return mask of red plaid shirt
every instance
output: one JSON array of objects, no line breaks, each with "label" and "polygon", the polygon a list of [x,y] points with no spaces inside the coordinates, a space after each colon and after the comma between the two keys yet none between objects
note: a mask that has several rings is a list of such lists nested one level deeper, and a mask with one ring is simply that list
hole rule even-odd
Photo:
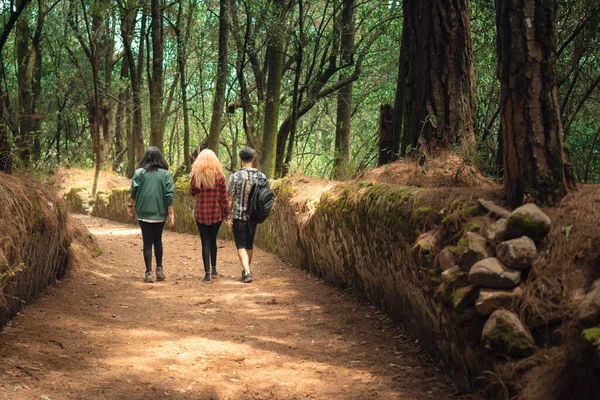
[{"label": "red plaid shirt", "polygon": [[201,224],[211,225],[227,218],[230,214],[229,203],[225,179],[224,175],[218,175],[214,188],[198,188],[193,177],[190,183],[190,189],[189,194],[195,197],[195,217],[197,222]]}]

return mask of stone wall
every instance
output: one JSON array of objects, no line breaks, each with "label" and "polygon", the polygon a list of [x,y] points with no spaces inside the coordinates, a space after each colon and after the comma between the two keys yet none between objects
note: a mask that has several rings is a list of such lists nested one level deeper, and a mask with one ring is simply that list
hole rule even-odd
[{"label": "stone wall", "polygon": [[[422,203],[423,189],[382,184],[356,183],[321,189],[309,195],[303,183],[289,180],[277,183],[275,190],[277,195],[276,205],[271,216],[258,228],[257,245],[278,255],[286,261],[320,275],[329,282],[343,288],[353,288],[405,327],[434,358],[442,362],[464,387],[472,388],[481,366],[475,355],[476,336],[481,333],[481,318],[469,312],[467,318],[458,318],[454,310],[444,306],[436,294],[439,278],[433,265],[423,265],[429,250],[425,244],[419,245],[418,240],[437,218],[431,207]],[[468,328],[475,322],[479,326],[479,331]]]},{"label": "stone wall", "polygon": [[67,267],[68,251],[71,241],[70,232],[67,228],[67,210],[65,204],[43,185],[28,178],[10,176],[0,173],[0,220],[2,224],[0,231],[0,327],[4,326],[15,314],[34,299],[50,284],[65,274]]}]

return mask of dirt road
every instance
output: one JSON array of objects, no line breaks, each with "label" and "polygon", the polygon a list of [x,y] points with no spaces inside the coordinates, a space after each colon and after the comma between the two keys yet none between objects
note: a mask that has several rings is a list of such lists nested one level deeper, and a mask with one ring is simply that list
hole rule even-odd
[{"label": "dirt road", "polygon": [[391,399],[459,399],[458,388],[420,350],[415,340],[407,337],[372,307],[360,304],[344,293],[262,251],[257,251],[253,268],[255,282],[249,285],[238,282],[240,270],[233,243],[220,242],[218,267],[222,276],[211,285],[202,284],[201,247],[197,236],[167,232],[164,237],[166,282],[143,284],[142,240],[138,228],[87,217],[79,217],[97,237],[103,251],[98,266],[81,266],[20,314],[0,334],[0,399]]}]

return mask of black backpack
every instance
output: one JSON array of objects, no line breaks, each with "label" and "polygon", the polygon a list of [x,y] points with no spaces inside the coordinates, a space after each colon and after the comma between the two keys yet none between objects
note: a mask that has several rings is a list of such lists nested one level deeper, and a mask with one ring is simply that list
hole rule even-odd
[{"label": "black backpack", "polygon": [[247,213],[249,222],[260,223],[264,222],[271,212],[274,202],[274,194],[269,187],[268,180],[262,177],[257,177],[252,184],[249,195]]}]

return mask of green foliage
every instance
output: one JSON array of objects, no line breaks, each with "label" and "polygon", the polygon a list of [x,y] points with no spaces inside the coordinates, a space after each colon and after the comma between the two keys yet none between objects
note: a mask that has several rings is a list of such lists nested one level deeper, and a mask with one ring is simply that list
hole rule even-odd
[{"label": "green foliage", "polygon": [[[100,71],[100,80],[106,84],[106,106],[109,110],[107,122],[105,167],[124,173],[127,155],[112,165],[117,156],[117,109],[123,92],[130,92],[131,79],[124,66],[120,3],[86,0],[81,2],[63,1],[48,9],[50,3],[41,2],[47,12],[42,32],[39,111],[40,131],[35,133],[40,143],[39,159],[33,165],[42,170],[52,169],[60,161],[61,165],[93,167],[93,157],[88,106],[93,93],[91,68],[83,44],[89,46],[87,34],[93,17],[102,17]],[[336,42],[336,14],[339,3],[307,0],[291,2],[286,10],[276,10],[273,2],[264,0],[233,1],[237,18],[230,17],[231,28],[228,59],[230,74],[226,89],[226,100],[229,110],[224,116],[219,157],[228,170],[238,169],[236,151],[247,144],[260,145],[265,101],[260,89],[266,71],[256,75],[256,68],[264,68],[267,33],[278,29],[284,38],[285,67],[282,81],[279,125],[291,115],[296,52],[302,46],[300,83],[302,104],[306,104],[311,93],[319,89],[318,79],[326,75],[332,48]],[[181,18],[177,27],[179,3],[163,1],[165,90],[164,107],[172,93],[171,106],[165,113],[165,155],[173,170],[182,165],[185,151],[197,148],[207,136],[211,118],[218,49],[219,3],[181,0]],[[557,61],[558,101],[575,174],[580,181],[600,182],[600,156],[598,87],[593,87],[600,70],[600,30],[595,0],[560,3],[558,22],[559,50]],[[380,105],[394,103],[402,27],[401,3],[356,2],[356,33],[354,63],[363,56],[359,79],[353,85],[349,173],[353,175],[376,164]],[[486,176],[497,176],[499,84],[497,77],[495,6],[493,2],[476,0],[469,3],[477,97],[475,127],[478,149],[468,156],[468,165],[476,165]],[[320,98],[298,121],[288,172],[320,177],[330,177],[334,156],[337,96],[333,92]],[[16,155],[19,132],[19,92],[16,32],[14,28],[2,51],[4,71],[0,84],[7,95],[4,120],[9,130],[11,148]],[[182,100],[177,65],[177,28],[183,31],[189,14],[191,22],[185,62],[191,137],[189,149],[184,149]],[[147,68],[151,60],[144,60],[141,87],[143,138],[148,145],[150,126]],[[20,18],[28,23],[30,39],[34,33],[39,12],[38,3],[31,3]],[[339,57],[333,65],[336,69],[323,86],[330,87],[353,71],[354,64],[340,69]],[[141,30],[142,11],[137,8],[133,44],[134,57],[141,51]],[[132,104],[129,97],[120,142],[126,146],[131,125]],[[421,173],[428,174],[428,155],[409,146],[408,151],[421,159]],[[246,83],[249,105],[244,113],[242,105],[241,79]],[[441,123],[431,114],[422,122],[435,128]],[[279,11],[285,12],[284,24],[278,23],[276,16]],[[146,46],[143,57],[153,53]],[[16,167],[24,167],[15,156]],[[303,27],[299,22],[299,11],[303,19]],[[5,12],[7,2],[0,7]],[[3,23],[8,14],[3,12]]]}]

